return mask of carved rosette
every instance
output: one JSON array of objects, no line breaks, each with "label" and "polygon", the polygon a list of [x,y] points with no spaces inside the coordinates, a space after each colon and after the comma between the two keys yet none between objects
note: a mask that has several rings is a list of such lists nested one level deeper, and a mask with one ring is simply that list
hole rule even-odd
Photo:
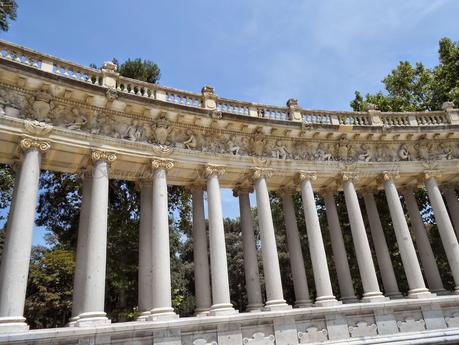
[{"label": "carved rosette", "polygon": [[156,158],[151,161],[151,167],[153,171],[155,171],[159,169],[162,169],[166,171],[171,169],[174,167],[174,163],[173,160],[167,159]]},{"label": "carved rosette", "polygon": [[263,178],[267,179],[271,177],[273,173],[273,169],[269,168],[256,167],[252,172],[252,176],[251,176],[254,181],[259,180],[257,179]]},{"label": "carved rosette", "polygon": [[222,176],[225,172],[225,168],[222,166],[210,164],[209,164],[205,166],[203,170],[203,176],[207,177],[205,178],[212,176],[218,176],[218,177]]},{"label": "carved rosette", "polygon": [[316,180],[317,180],[317,176],[316,172],[308,171],[301,171],[303,172],[298,172],[295,177],[295,180],[297,184],[299,184],[307,180],[312,182]]},{"label": "carved rosette", "polygon": [[99,150],[93,150],[91,154],[91,158],[93,162],[101,161],[99,160],[105,161],[108,163],[113,163],[117,158],[117,157],[116,153],[107,151]]},{"label": "carved rosette", "polygon": [[20,146],[23,151],[25,152],[31,150],[37,150],[43,153],[47,151],[51,148],[51,146],[49,142],[34,138],[23,138],[20,142]]}]

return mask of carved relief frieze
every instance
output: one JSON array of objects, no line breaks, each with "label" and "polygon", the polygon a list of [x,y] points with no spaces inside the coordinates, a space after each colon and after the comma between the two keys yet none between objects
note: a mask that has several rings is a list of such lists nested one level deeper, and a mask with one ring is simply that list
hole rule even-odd
[{"label": "carved relief frieze", "polygon": [[[417,161],[426,162],[459,159],[459,144],[454,138],[430,136],[426,135],[415,141],[413,137],[387,134],[365,136],[345,134],[336,139],[331,136],[316,136],[310,137],[298,135],[297,137],[283,136],[287,131],[275,131],[263,126],[247,127],[242,131],[237,131],[235,126],[226,126],[222,128],[214,128],[207,122],[207,126],[186,124],[181,119],[172,121],[165,111],[153,120],[146,115],[136,115],[76,102],[66,98],[59,98],[54,96],[49,85],[45,85],[34,91],[25,90],[5,84],[0,84],[0,115],[22,118],[30,121],[24,125],[27,132],[32,135],[44,135],[50,131],[50,126],[128,141],[151,144],[153,152],[159,156],[171,155],[174,149],[203,152],[207,154],[254,157],[276,161],[334,162],[367,164],[383,162],[410,162]],[[218,121],[218,112],[212,112],[212,119]]]},{"label": "carved relief frieze", "polygon": [[377,325],[374,323],[369,324],[367,321],[360,321],[355,324],[355,326],[349,326],[349,332],[352,338],[353,337],[374,336],[378,335],[377,334]]},{"label": "carved relief frieze", "polygon": [[243,338],[243,344],[246,345],[272,345],[275,343],[275,339],[274,335],[271,335],[265,336],[265,334],[261,332],[258,332],[253,334],[251,338]]},{"label": "carved relief frieze", "polygon": [[300,345],[301,344],[305,344],[315,342],[322,342],[327,340],[328,338],[328,334],[327,330],[323,328],[319,329],[318,327],[312,326],[307,328],[305,332],[298,332],[298,337]]}]

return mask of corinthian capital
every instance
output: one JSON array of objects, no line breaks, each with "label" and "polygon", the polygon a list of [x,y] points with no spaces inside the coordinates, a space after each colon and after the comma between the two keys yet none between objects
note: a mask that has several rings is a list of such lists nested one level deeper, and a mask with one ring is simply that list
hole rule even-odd
[{"label": "corinthian capital", "polygon": [[41,151],[39,152],[44,152],[48,151],[51,147],[51,145],[46,141],[41,140],[34,138],[23,138],[20,142],[20,146],[23,151],[36,150]]},{"label": "corinthian capital", "polygon": [[359,172],[355,171],[345,171],[341,173],[341,178],[343,182],[348,181],[357,181],[360,177],[360,176]]},{"label": "corinthian capital", "polygon": [[298,183],[300,183],[306,180],[308,180],[312,182],[316,180],[317,180],[317,176],[316,172],[308,171],[300,171],[302,172],[298,172],[295,177],[295,181]]},{"label": "corinthian capital", "polygon": [[272,176],[273,172],[274,171],[270,168],[262,168],[258,167],[252,170],[252,178],[253,180],[257,180],[262,177],[266,178],[270,178]]},{"label": "corinthian capital", "polygon": [[400,176],[398,172],[396,171],[384,171],[381,175],[382,182],[398,179]]},{"label": "corinthian capital", "polygon": [[91,154],[91,158],[93,162],[95,162],[101,160],[110,163],[114,162],[117,158],[117,157],[116,153],[107,151],[99,150],[93,150]]},{"label": "corinthian capital", "polygon": [[203,169],[203,174],[205,177],[214,176],[222,176],[225,172],[225,168],[222,166],[210,164],[207,164]]},{"label": "corinthian capital", "polygon": [[423,174],[420,177],[420,182],[422,182],[422,183],[428,179],[432,177],[437,177],[437,178],[441,177],[441,175],[440,171],[436,170],[425,170]]},{"label": "corinthian capital", "polygon": [[174,167],[174,163],[173,160],[167,159],[156,158],[151,161],[151,166],[153,171],[160,169],[169,170],[173,168]]}]

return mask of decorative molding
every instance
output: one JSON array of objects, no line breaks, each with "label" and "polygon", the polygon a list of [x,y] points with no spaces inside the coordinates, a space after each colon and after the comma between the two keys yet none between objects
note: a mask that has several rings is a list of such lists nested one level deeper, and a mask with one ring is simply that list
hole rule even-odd
[{"label": "decorative molding", "polygon": [[274,335],[264,336],[266,335],[262,332],[257,332],[253,334],[251,338],[243,338],[243,344],[246,345],[274,345],[275,343],[275,339]]},{"label": "decorative molding", "polygon": [[351,337],[374,336],[378,335],[377,334],[377,325],[373,323],[374,324],[370,324],[366,321],[360,321],[356,323],[356,326],[349,326],[349,330]]},{"label": "decorative molding", "polygon": [[203,169],[203,176],[207,178],[207,177],[212,176],[216,176],[220,177],[221,176],[225,173],[225,169],[223,166],[211,164],[207,164]]},{"label": "decorative molding", "polygon": [[23,151],[36,150],[41,151],[39,152],[44,152],[48,151],[51,147],[50,143],[48,141],[44,141],[36,138],[23,138],[20,142],[20,146]]},{"label": "decorative molding", "polygon": [[308,180],[312,182],[316,180],[317,180],[317,173],[312,171],[300,171],[302,172],[298,172],[295,177],[295,180],[298,184],[304,182],[302,181]]},{"label": "decorative molding", "polygon": [[36,136],[44,136],[48,134],[53,128],[53,126],[52,125],[34,120],[25,120],[24,125],[25,130],[30,134]]},{"label": "decorative molding", "polygon": [[174,166],[174,161],[169,159],[157,158],[151,160],[151,167],[153,171],[155,171],[159,169],[169,170],[173,168]]},{"label": "decorative molding", "polygon": [[328,339],[328,334],[327,330],[323,328],[319,330],[319,328],[314,326],[313,326],[306,328],[306,332],[298,332],[298,337],[300,345],[301,344],[306,344],[316,342],[320,342],[327,341]]},{"label": "decorative molding", "polygon": [[406,318],[405,321],[397,321],[397,326],[401,333],[402,332],[415,332],[424,331],[425,329],[425,321],[422,319],[416,320],[412,318]]},{"label": "decorative molding", "polygon": [[91,158],[93,162],[101,160],[105,161],[109,163],[113,163],[117,158],[117,154],[113,152],[106,151],[100,150],[93,150],[91,154]]},{"label": "decorative molding", "polygon": [[269,168],[261,167],[255,167],[251,172],[251,178],[255,181],[263,177],[263,178],[267,179],[273,176],[273,169]]}]

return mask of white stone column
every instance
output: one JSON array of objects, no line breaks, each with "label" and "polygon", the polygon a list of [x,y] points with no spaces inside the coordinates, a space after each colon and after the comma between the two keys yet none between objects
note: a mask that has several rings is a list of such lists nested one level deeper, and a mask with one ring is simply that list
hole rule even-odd
[{"label": "white stone column", "polygon": [[75,266],[72,311],[72,317],[69,321],[69,326],[71,326],[79,319],[79,315],[81,312],[80,308],[81,308],[87,269],[87,256],[85,252],[85,249],[87,245],[88,235],[88,222],[91,199],[92,179],[92,172],[90,169],[83,174],[82,185],[82,196],[80,208],[79,222],[78,227],[77,244],[76,261]]},{"label": "white stone column", "polygon": [[326,210],[326,213],[332,248],[341,296],[341,302],[348,303],[357,302],[358,300],[355,295],[352,279],[349,267],[347,255],[338,215],[333,191],[328,190],[323,193]]},{"label": "white stone column", "polygon": [[296,301],[295,302],[295,307],[307,307],[312,305],[310,298],[304,262],[301,245],[301,242],[299,234],[292,194],[296,191],[284,190],[281,193],[286,230],[288,249],[293,281]]},{"label": "white stone column", "polygon": [[151,179],[144,179],[137,184],[140,191],[140,213],[139,236],[139,256],[138,279],[138,305],[140,314],[137,320],[145,320],[150,315],[150,311],[153,307],[152,300],[153,285],[152,270],[152,214],[153,184]]},{"label": "white stone column", "polygon": [[154,159],[151,163],[153,173],[152,204],[152,227],[151,231],[152,275],[152,308],[147,320],[173,319],[179,317],[175,313],[172,307],[171,279],[170,262],[169,229],[168,194],[166,172],[174,166],[172,160],[160,159]]},{"label": "white stone column", "polygon": [[363,195],[365,206],[370,227],[371,234],[373,241],[379,269],[381,274],[382,281],[384,288],[384,293],[386,297],[394,298],[394,299],[403,297],[399,290],[390,255],[389,251],[380,219],[375,200],[374,195],[372,190],[367,190]]},{"label": "white stone column", "polygon": [[90,193],[90,201],[82,210],[85,214],[87,211],[87,219],[80,224],[79,229],[87,227],[86,231],[82,230],[82,241],[86,238],[86,245],[79,246],[80,252],[77,252],[77,257],[82,266],[83,273],[79,273],[77,278],[83,280],[74,284],[81,289],[80,293],[78,310],[79,314],[74,316],[71,321],[70,326],[89,326],[110,324],[110,320],[108,320],[104,311],[105,297],[106,254],[107,242],[107,225],[108,203],[109,181],[109,165],[117,159],[116,154],[110,152],[95,150],[91,155],[93,164],[91,180],[91,185],[88,194],[84,192],[86,196]]},{"label": "white stone column", "polygon": [[415,234],[416,244],[418,249],[419,255],[426,277],[429,288],[432,292],[445,292],[434,254],[431,247],[429,240],[418,206],[417,202],[412,189],[406,187],[402,192],[408,212],[412,228]]},{"label": "white stone column", "polygon": [[419,263],[413,243],[408,227],[405,216],[395,184],[393,180],[396,177],[389,173],[384,173],[383,177],[384,181],[384,186],[385,192],[398,245],[409,287],[408,297],[415,298],[420,298],[432,296],[427,288],[426,288]]},{"label": "white stone column", "polygon": [[193,224],[192,228],[193,244],[194,271],[195,283],[196,306],[195,313],[198,316],[208,315],[211,307],[210,271],[208,253],[208,238],[206,228],[204,209],[203,187],[198,185],[194,185],[191,187],[192,197],[192,202]]},{"label": "white stone column", "polygon": [[230,314],[236,313],[231,303],[230,296],[228,272],[225,238],[222,207],[219,180],[219,176],[223,175],[225,171],[223,167],[212,165],[207,165],[204,170],[204,174],[207,178],[208,213],[210,258],[211,270],[212,304],[210,312],[211,315]]},{"label": "white stone column", "polygon": [[456,233],[456,235],[459,239],[459,203],[456,192],[454,186],[447,186],[443,187],[444,195],[447,205],[449,211],[450,217]]},{"label": "white stone column", "polygon": [[239,198],[240,216],[244,262],[244,268],[247,294],[248,300],[247,311],[257,311],[262,310],[263,306],[262,294],[260,284],[256,246],[253,225],[252,214],[250,205],[249,190],[239,187],[233,191],[233,194]]},{"label": "white stone column", "polygon": [[351,173],[345,173],[343,176],[343,187],[346,204],[352,235],[354,245],[362,283],[364,291],[362,301],[371,301],[378,300],[384,297],[380,291],[378,282],[366,231],[357,195],[353,181],[356,177]]},{"label": "white stone column", "polygon": [[286,304],[286,302],[283,297],[283,293],[277,247],[271,209],[267,185],[266,178],[271,176],[272,172],[267,169],[256,169],[253,174],[253,178],[255,182],[256,199],[262,250],[263,262],[263,266],[267,299],[265,306],[265,310],[283,309],[292,308]]},{"label": "white stone column", "polygon": [[303,203],[305,220],[306,224],[309,248],[313,270],[317,296],[315,302],[317,306],[326,305],[334,305],[339,303],[333,294],[325,250],[323,242],[314,194],[311,181],[316,179],[315,173],[309,172],[302,172],[297,175],[297,179],[301,186],[301,192]]},{"label": "white stone column", "polygon": [[436,221],[439,233],[446,253],[453,278],[455,282],[455,292],[459,294],[459,245],[450,219],[444,202],[435,177],[431,174],[426,174],[425,179],[425,184],[431,204]]},{"label": "white stone column", "polygon": [[6,237],[0,270],[0,333],[27,331],[28,327],[23,316],[32,243],[32,237],[39,182],[41,157],[50,147],[49,142],[26,138],[21,140],[20,146],[23,151],[21,163],[16,175],[15,187],[6,233]]}]

